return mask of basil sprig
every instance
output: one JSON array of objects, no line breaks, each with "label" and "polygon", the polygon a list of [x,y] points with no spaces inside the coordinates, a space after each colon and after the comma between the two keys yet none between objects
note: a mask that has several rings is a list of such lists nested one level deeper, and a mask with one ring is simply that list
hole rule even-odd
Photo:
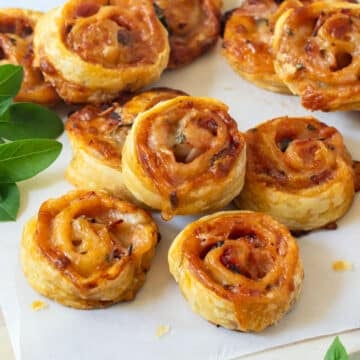
[{"label": "basil sprig", "polygon": [[334,340],[327,352],[325,356],[324,360],[349,360],[349,357],[347,353],[345,348],[341,342],[338,336],[334,339]]},{"label": "basil sprig", "polygon": [[52,139],[57,138],[64,130],[63,123],[57,114],[46,108],[36,104],[24,102],[15,103],[13,99],[19,91],[23,80],[23,70],[21,66],[8,64],[0,66],[0,221],[15,220],[20,204],[20,194],[16,182],[31,178],[52,164],[61,152],[62,144]]}]

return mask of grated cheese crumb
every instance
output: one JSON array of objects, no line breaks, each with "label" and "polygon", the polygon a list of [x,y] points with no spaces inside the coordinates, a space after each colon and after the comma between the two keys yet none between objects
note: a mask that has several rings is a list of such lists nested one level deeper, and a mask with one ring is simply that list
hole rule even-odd
[{"label": "grated cheese crumb", "polygon": [[340,272],[346,271],[353,270],[353,266],[352,263],[349,262],[344,260],[336,260],[338,261],[334,261],[332,265],[332,269],[335,271]]},{"label": "grated cheese crumb", "polygon": [[38,300],[34,301],[33,301],[31,306],[33,311],[38,311],[44,309],[48,307],[48,303],[47,305],[45,302]]},{"label": "grated cheese crumb", "polygon": [[162,325],[158,326],[158,327],[156,331],[156,335],[158,339],[159,338],[167,334],[170,330],[170,326],[168,325]]}]

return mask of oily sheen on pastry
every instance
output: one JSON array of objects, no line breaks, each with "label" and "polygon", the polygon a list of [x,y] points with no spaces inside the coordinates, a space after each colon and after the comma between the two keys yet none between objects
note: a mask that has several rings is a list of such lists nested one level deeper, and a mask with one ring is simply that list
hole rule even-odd
[{"label": "oily sheen on pastry", "polygon": [[238,208],[266,212],[293,230],[310,230],[323,227],[331,224],[344,215],[349,208],[354,198],[354,174],[351,158],[343,142],[342,136],[336,129],[318,121],[311,117],[292,118],[286,117],[281,117],[266,122],[249,131],[245,134],[247,146],[247,155],[248,159],[245,185],[243,190],[235,201]]},{"label": "oily sheen on pastry", "polygon": [[66,129],[73,151],[73,157],[66,171],[66,178],[76,186],[89,189],[103,189],[123,199],[134,201],[134,198],[124,185],[122,170],[122,149],[127,135],[137,114],[150,108],[159,102],[181,95],[187,95],[181,91],[164,88],[157,88],[137,94],[124,103],[120,100],[107,106],[88,105],[71,115],[66,124]]},{"label": "oily sheen on pastry", "polygon": [[231,211],[216,213],[202,218],[190,224],[176,237],[169,250],[168,258],[170,270],[192,310],[212,323],[234,330],[258,332],[279,321],[295,302],[300,292],[303,278],[303,269],[296,241],[286,228],[268,215],[246,211]]},{"label": "oily sheen on pastry", "polygon": [[56,92],[50,84],[45,82],[40,70],[34,68],[33,37],[33,32],[36,24],[43,13],[35,11],[10,8],[0,9],[0,65],[6,64],[21,65],[24,71],[24,75],[21,88],[15,99],[16,101],[33,102],[45,105],[51,105],[60,100]]},{"label": "oily sheen on pastry", "polygon": [[65,101],[73,103],[102,103],[113,100],[120,92],[134,91],[158,79],[168,62],[169,50],[167,32],[157,17],[151,0],[69,0],[64,5],[49,12],[37,23],[34,40],[36,56],[36,62],[45,76],[55,87],[60,95]]},{"label": "oily sheen on pastry", "polygon": [[123,150],[123,175],[125,185],[138,200],[155,209],[161,210],[163,218],[167,220],[176,214],[190,214],[217,209],[226,205],[239,193],[243,185],[246,156],[244,136],[238,131],[236,123],[230,116],[226,105],[216,100],[208,98],[180,97],[162,102],[145,112],[139,114],[125,142]]},{"label": "oily sheen on pastry", "polygon": [[21,246],[21,260],[24,273],[32,287],[40,293],[64,305],[76,308],[85,309],[104,307],[122,301],[133,299],[145,280],[145,274],[149,269],[158,237],[157,227],[149,214],[129,203],[122,201],[103,192],[84,191],[78,190],[69,193],[57,199],[50,199],[42,204],[36,217],[30,220],[25,226]]},{"label": "oily sheen on pastry", "polygon": [[360,33],[360,5],[346,2],[317,2],[305,7],[289,10],[282,15],[277,22],[273,42],[273,51],[275,55],[275,69],[279,76],[294,94],[300,95],[303,106],[309,109],[326,111],[339,110],[360,109],[360,85],[359,74],[360,64],[358,60],[358,55],[360,48],[360,44],[358,40]]},{"label": "oily sheen on pastry", "polygon": [[245,79],[265,89],[282,93],[290,93],[289,89],[278,76],[275,71],[273,62],[274,56],[272,49],[272,39],[276,21],[280,15],[290,8],[302,6],[301,2],[297,0],[286,0],[282,3],[275,0],[248,0],[243,3],[241,7],[232,10],[225,15],[225,26],[223,40],[223,47],[222,54],[237,73]]},{"label": "oily sheen on pastry", "polygon": [[154,4],[159,17],[168,30],[169,34],[169,40],[171,49],[168,68],[176,68],[188,64],[212,48],[216,43],[220,33],[220,18],[222,1],[216,0],[154,0]]}]

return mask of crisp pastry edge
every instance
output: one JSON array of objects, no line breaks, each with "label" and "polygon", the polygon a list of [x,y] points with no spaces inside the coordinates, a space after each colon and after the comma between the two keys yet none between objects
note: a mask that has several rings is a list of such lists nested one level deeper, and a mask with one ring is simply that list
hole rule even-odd
[{"label": "crisp pastry edge", "polygon": [[254,317],[254,313],[261,314],[260,318],[254,319],[250,322],[246,328],[242,326],[236,316],[235,306],[233,302],[223,298],[206,287],[191,271],[191,266],[188,260],[182,255],[182,245],[187,233],[191,232],[192,228],[200,223],[222,215],[226,215],[234,213],[245,212],[249,213],[249,211],[223,211],[203,217],[185,227],[185,229],[179,233],[172,243],[168,253],[168,260],[170,272],[176,280],[183,295],[190,305],[193,311],[215,325],[219,325],[229,329],[247,332],[249,331],[260,332],[269,326],[277,323],[293,306],[297,300],[301,292],[303,277],[303,265],[299,255],[295,268],[293,280],[294,290],[289,294],[289,298],[281,302],[280,306],[275,306],[270,303],[266,305],[260,303],[255,300],[250,309],[243,309],[242,314],[250,318]]}]

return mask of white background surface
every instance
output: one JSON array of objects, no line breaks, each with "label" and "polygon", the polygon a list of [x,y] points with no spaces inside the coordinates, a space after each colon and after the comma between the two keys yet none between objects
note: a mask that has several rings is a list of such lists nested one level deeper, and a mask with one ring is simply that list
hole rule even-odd
[{"label": "white background surface", "polygon": [[[18,359],[21,351],[23,360],[44,359],[105,359],[123,357],[142,359],[146,355],[152,359],[228,359],[234,356],[303,339],[360,327],[360,315],[358,309],[360,301],[360,243],[358,239],[360,232],[360,202],[358,194],[349,213],[340,221],[338,230],[315,232],[299,240],[305,271],[304,289],[298,305],[279,324],[258,335],[236,333],[212,326],[191,312],[167,270],[166,255],[169,243],[190,218],[180,217],[168,224],[158,221],[161,227],[162,239],[146,283],[134,302],[118,305],[106,310],[92,311],[79,311],[66,308],[47,300],[50,306],[46,310],[36,313],[31,310],[31,301],[41,298],[26,284],[17,258],[23,223],[33,215],[44,200],[61,195],[72,187],[63,180],[64,170],[72,155],[65,135],[62,135],[64,149],[60,158],[51,168],[35,178],[20,184],[22,204],[17,223],[1,223],[1,239],[3,250],[0,254],[0,299]],[[245,130],[265,120],[282,115],[296,116],[310,114],[300,106],[299,98],[270,93],[255,87],[239,78],[219,55],[220,45],[212,53],[186,68],[164,74],[160,82],[156,84],[181,89],[193,95],[215,97],[228,104],[232,115],[238,122],[240,130]],[[343,134],[347,145],[354,158],[360,159],[360,121],[358,113],[313,114],[329,124],[337,127]],[[63,1],[58,0],[30,2],[26,0],[0,1],[0,7],[13,6],[47,9]],[[337,259],[344,259],[354,263],[354,271],[339,274],[331,271],[331,263]],[[306,354],[313,359],[321,357],[331,340],[323,340],[316,357],[306,352],[306,345],[296,345],[296,353]],[[268,355],[256,355],[257,359],[290,359],[284,352],[279,350]],[[155,332],[160,324],[169,324],[172,332],[160,339],[156,339]],[[356,333],[349,335],[349,349],[360,348],[360,337],[357,345]],[[225,1],[227,9],[233,7],[238,1]]]}]

